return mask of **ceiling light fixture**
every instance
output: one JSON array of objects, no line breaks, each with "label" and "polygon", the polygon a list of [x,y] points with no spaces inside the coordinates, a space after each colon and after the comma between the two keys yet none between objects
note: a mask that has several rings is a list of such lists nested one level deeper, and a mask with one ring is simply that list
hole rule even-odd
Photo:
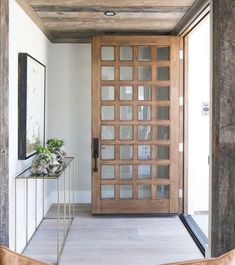
[{"label": "ceiling light fixture", "polygon": [[106,16],[111,16],[109,17],[114,16],[116,15],[116,12],[112,11],[108,11],[104,12],[105,17]]}]

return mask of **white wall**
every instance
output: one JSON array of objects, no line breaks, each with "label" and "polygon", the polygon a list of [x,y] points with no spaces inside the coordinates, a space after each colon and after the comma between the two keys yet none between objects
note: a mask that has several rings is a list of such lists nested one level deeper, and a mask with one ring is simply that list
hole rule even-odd
[{"label": "white wall", "polygon": [[76,170],[75,171],[75,183],[76,187],[75,200],[77,202],[87,203],[91,201],[91,46],[88,44],[52,44],[50,48],[48,56],[49,62],[48,74],[47,105],[47,134],[48,138],[52,137],[63,138],[65,141],[65,148],[67,155],[75,157]]},{"label": "white wall", "polygon": [[202,116],[202,103],[209,103],[210,91],[210,22],[208,16],[204,21],[197,26],[189,35],[188,44],[189,53],[188,76],[189,77],[188,82],[188,213],[193,215],[196,211],[208,211],[209,195],[209,167],[208,163],[209,149],[209,116]]},{"label": "white wall", "polygon": [[[10,214],[10,247],[14,250],[14,217],[15,219],[14,210],[15,202],[14,193],[15,192],[14,185],[14,177],[31,164],[31,159],[23,161],[18,160],[18,52],[24,52],[28,53],[47,66],[48,64],[48,54],[50,43],[37,27],[18,5],[14,0],[10,0],[9,3],[10,12],[9,25],[10,29],[9,36],[9,110],[9,174]],[[17,184],[18,190],[17,202],[18,214],[18,221],[17,225],[18,229],[17,234],[18,241],[17,250],[21,251],[25,244],[25,221],[24,217],[25,211],[25,184],[23,180]],[[29,237],[33,232],[35,227],[34,224],[35,187],[34,183],[30,181],[29,192]],[[40,204],[42,197],[42,184],[39,180],[38,185],[38,204]],[[39,207],[37,223],[39,222],[42,215],[42,210]]]}]

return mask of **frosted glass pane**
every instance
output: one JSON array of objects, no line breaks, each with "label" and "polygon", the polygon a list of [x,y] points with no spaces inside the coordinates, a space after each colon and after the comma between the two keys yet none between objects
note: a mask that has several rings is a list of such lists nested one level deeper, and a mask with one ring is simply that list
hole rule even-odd
[{"label": "frosted glass pane", "polygon": [[133,68],[130,66],[121,66],[120,69],[120,80],[123,81],[131,81],[133,78]]},{"label": "frosted glass pane", "polygon": [[160,106],[158,107],[157,108],[157,120],[169,120],[170,118],[170,108],[167,106]]},{"label": "frosted glass pane", "polygon": [[133,98],[133,91],[132,86],[120,86],[120,100],[132,100]]},{"label": "frosted glass pane", "polygon": [[162,199],[164,198],[165,199],[169,198],[169,185],[157,185],[157,198],[159,199],[163,198]]},{"label": "frosted glass pane", "polygon": [[120,185],[120,198],[123,199],[129,199],[133,197],[132,186],[133,185]]},{"label": "frosted glass pane", "polygon": [[151,159],[151,150],[150,145],[138,145],[138,159],[141,160],[147,160]]},{"label": "frosted glass pane", "polygon": [[150,179],[151,177],[151,166],[149,165],[138,165],[138,179]]},{"label": "frosted glass pane", "polygon": [[151,126],[149,125],[141,125],[139,126],[138,127],[138,140],[150,140],[151,138]]},{"label": "frosted glass pane", "polygon": [[139,66],[138,69],[138,80],[142,81],[151,80],[151,67],[149,66]]},{"label": "frosted glass pane", "polygon": [[168,126],[161,125],[157,126],[157,139],[160,140],[169,140],[170,138],[170,130],[169,126]]},{"label": "frosted glass pane", "polygon": [[133,57],[132,52],[132,47],[126,46],[121,46],[120,49],[120,60],[123,61],[131,61]]},{"label": "frosted glass pane", "polygon": [[115,131],[114,126],[102,126],[101,129],[101,136],[102,140],[113,140],[115,137]]},{"label": "frosted glass pane", "polygon": [[103,81],[108,80],[114,80],[114,67],[112,66],[102,66],[101,73],[101,78]]},{"label": "frosted glass pane", "polygon": [[101,89],[101,99],[104,100],[114,100],[114,86],[102,86]]},{"label": "frosted glass pane", "polygon": [[129,160],[133,158],[133,147],[130,145],[121,145],[120,148],[120,159],[124,160],[126,160],[124,159]]},{"label": "frosted glass pane", "polygon": [[138,86],[138,100],[151,100],[151,87],[149,86]]},{"label": "frosted glass pane", "polygon": [[102,46],[101,51],[101,56],[102,60],[109,60],[113,61],[114,59],[114,47],[110,46]]},{"label": "frosted glass pane", "polygon": [[120,106],[120,120],[132,120],[133,115],[132,112],[132,106]]},{"label": "frosted glass pane", "polygon": [[170,93],[169,86],[161,86],[157,87],[156,95],[156,99],[159,100],[170,100]]},{"label": "frosted glass pane", "polygon": [[151,59],[151,51],[150,47],[139,47],[138,50],[138,60],[141,61],[150,61]]},{"label": "frosted glass pane", "polygon": [[170,166],[168,165],[158,165],[157,168],[157,177],[161,179],[169,179],[170,177]]},{"label": "frosted glass pane", "polygon": [[101,158],[104,160],[113,160],[115,156],[114,153],[114,146],[110,145],[102,145],[101,150]]},{"label": "frosted glass pane", "polygon": [[164,80],[162,81],[166,80],[170,80],[170,68],[168,67],[158,67],[157,70],[157,80]]},{"label": "frosted glass pane", "polygon": [[166,61],[170,60],[170,47],[158,47],[157,50],[157,60],[162,61]]},{"label": "frosted glass pane", "polygon": [[151,106],[138,106],[138,120],[151,120]]},{"label": "frosted glass pane", "polygon": [[101,178],[104,179],[114,179],[115,177],[115,167],[112,165],[102,165],[101,168]]},{"label": "frosted glass pane", "polygon": [[114,106],[102,106],[101,109],[101,119],[104,120],[114,120]]},{"label": "frosted glass pane", "polygon": [[132,177],[132,165],[121,165],[120,168],[120,179],[131,179]]},{"label": "frosted glass pane", "polygon": [[120,126],[120,140],[131,140],[133,137],[133,131],[132,133],[133,129],[132,126]]},{"label": "frosted glass pane", "polygon": [[138,185],[138,199],[150,199],[151,197],[151,186],[149,185]]},{"label": "frosted glass pane", "polygon": [[114,185],[101,185],[101,199],[114,199]]},{"label": "frosted glass pane", "polygon": [[168,145],[157,145],[157,160],[166,160],[170,159],[170,149]]}]

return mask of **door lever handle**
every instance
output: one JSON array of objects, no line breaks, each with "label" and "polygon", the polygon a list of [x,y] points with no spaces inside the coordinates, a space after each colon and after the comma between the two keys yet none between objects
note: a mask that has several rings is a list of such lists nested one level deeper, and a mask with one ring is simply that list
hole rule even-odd
[{"label": "door lever handle", "polygon": [[95,161],[95,164],[93,170],[94,172],[98,172],[98,164],[97,162],[99,161],[97,161],[99,157],[99,139],[97,138],[93,138],[93,157]]}]

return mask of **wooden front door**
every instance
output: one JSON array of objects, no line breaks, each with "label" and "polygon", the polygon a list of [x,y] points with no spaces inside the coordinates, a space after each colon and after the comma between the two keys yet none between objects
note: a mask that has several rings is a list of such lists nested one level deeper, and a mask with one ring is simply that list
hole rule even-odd
[{"label": "wooden front door", "polygon": [[179,37],[144,37],[105,36],[94,38],[92,44],[92,75],[93,79],[92,96],[92,133],[93,141],[92,206],[92,214],[115,213],[177,213],[179,208],[179,102]]}]

